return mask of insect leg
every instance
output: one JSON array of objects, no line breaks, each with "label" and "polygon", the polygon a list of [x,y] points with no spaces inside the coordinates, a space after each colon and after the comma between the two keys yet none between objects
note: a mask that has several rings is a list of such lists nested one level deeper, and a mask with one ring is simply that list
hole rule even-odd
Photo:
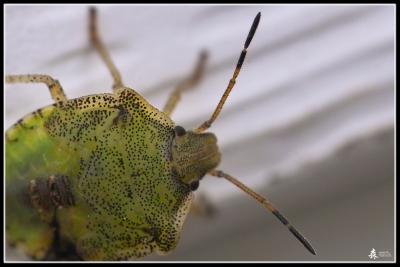
[{"label": "insect leg", "polygon": [[115,90],[116,88],[123,87],[122,79],[120,74],[118,70],[114,64],[109,54],[99,36],[97,24],[97,9],[92,6],[89,10],[89,35],[91,44],[97,51],[109,70],[114,80],[113,89]]},{"label": "insect leg", "polygon": [[64,93],[63,89],[58,80],[53,79],[53,78],[47,75],[33,74],[31,75],[29,74],[25,75],[7,75],[6,78],[6,83],[43,83],[47,85],[50,91],[52,99],[56,102],[65,101],[67,101],[67,97]]},{"label": "insect leg", "polygon": [[164,111],[169,117],[175,108],[181,97],[182,92],[186,91],[194,87],[200,82],[204,75],[205,64],[207,59],[208,55],[206,51],[202,51],[201,53],[197,64],[191,75],[180,83],[174,90],[169,97],[169,98],[166,104],[163,109],[163,113]]}]

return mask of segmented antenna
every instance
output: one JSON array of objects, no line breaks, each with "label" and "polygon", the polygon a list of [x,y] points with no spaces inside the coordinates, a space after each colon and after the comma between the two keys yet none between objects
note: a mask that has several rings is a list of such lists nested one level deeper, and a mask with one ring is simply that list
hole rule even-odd
[{"label": "segmented antenna", "polygon": [[215,121],[222,109],[224,104],[235,84],[240,71],[247,53],[247,48],[248,48],[258,26],[260,20],[261,14],[259,11],[255,18],[251,27],[244,45],[244,47],[241,53],[234,72],[232,78],[231,78],[225,91],[211,117],[200,126],[193,131],[200,133],[206,130],[211,127],[212,123]]},{"label": "segmented antenna", "polygon": [[226,179],[235,185],[256,200],[267,209],[277,217],[289,230],[305,247],[308,251],[314,255],[317,255],[313,247],[299,231],[295,229],[295,227],[291,225],[285,217],[265,198],[261,196],[246,186],[235,178],[219,170],[213,170],[207,174],[217,177],[221,177]]}]

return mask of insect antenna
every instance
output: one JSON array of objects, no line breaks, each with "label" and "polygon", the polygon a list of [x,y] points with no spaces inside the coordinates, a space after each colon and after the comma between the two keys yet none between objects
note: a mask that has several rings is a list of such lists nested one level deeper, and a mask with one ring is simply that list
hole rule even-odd
[{"label": "insect antenna", "polygon": [[241,53],[234,72],[223,95],[220,100],[218,104],[211,117],[200,126],[193,131],[200,133],[211,127],[211,124],[215,121],[222,109],[224,104],[235,84],[237,76],[238,76],[247,53],[247,48],[248,48],[258,26],[260,20],[261,14],[259,11],[254,19],[253,23],[251,27],[244,45],[244,47]]},{"label": "insect antenna", "polygon": [[232,183],[259,202],[262,205],[277,217],[288,229],[306,248],[308,251],[314,255],[317,255],[313,247],[299,231],[295,229],[281,213],[265,198],[261,196],[233,177],[219,170],[213,170],[208,173],[209,174],[216,177],[220,177],[224,178]]}]

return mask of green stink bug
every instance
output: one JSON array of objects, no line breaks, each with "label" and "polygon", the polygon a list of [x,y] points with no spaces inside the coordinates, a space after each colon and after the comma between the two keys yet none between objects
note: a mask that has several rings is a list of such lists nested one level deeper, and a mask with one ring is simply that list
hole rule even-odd
[{"label": "green stink bug", "polygon": [[58,259],[70,253],[83,260],[116,260],[142,257],[154,251],[164,254],[175,248],[184,222],[192,203],[192,192],[198,188],[199,182],[206,174],[227,179],[253,197],[274,214],[303,244],[314,255],[314,250],[301,234],[266,200],[229,175],[216,169],[221,159],[214,134],[205,132],[217,118],[236,80],[261,17],[259,12],[254,19],[233,75],[223,96],[211,117],[200,126],[190,131],[176,125],[169,117],[183,92],[197,83],[201,76],[205,58],[204,53],[192,77],[176,88],[162,111],[157,110],[135,91],[124,86],[122,79],[98,35],[96,24],[96,11],[92,8],[90,12],[90,40],[110,71],[114,80],[113,93],[86,96],[74,99],[67,99],[59,82],[46,75],[6,75],[6,83],[45,83],[49,88],[54,104],[40,109],[22,118],[6,132],[6,229],[8,242],[23,249],[27,254],[36,259]]}]

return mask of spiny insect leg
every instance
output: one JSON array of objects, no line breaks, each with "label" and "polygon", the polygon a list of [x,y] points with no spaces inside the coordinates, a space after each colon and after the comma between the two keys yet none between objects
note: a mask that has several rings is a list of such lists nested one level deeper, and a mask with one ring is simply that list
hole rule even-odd
[{"label": "spiny insect leg", "polygon": [[197,85],[198,85],[204,75],[205,65],[208,55],[207,51],[201,51],[200,56],[196,66],[191,75],[180,83],[178,85],[171,94],[166,104],[163,109],[163,113],[164,111],[169,117],[174,110],[178,102],[180,101],[181,95],[183,92],[193,88]]},{"label": "spiny insect leg", "polygon": [[51,77],[47,75],[35,74],[28,74],[26,75],[7,75],[6,78],[6,83],[43,83],[47,85],[50,91],[52,99],[56,102],[65,101],[67,101],[67,98],[63,90],[63,89],[58,80],[56,80]]},{"label": "spiny insect leg", "polygon": [[229,82],[227,87],[216,108],[210,118],[197,128],[196,127],[195,132],[201,133],[210,128],[212,124],[216,119],[221,111],[225,102],[234,86],[236,82],[236,78],[238,77],[240,71],[247,53],[247,49],[254,35],[260,21],[261,13],[259,12],[256,16],[252,24],[251,28],[249,32],[243,49],[241,53],[234,72],[232,77]]},{"label": "spiny insect leg", "polygon": [[109,70],[114,80],[113,89],[115,90],[116,88],[123,87],[122,79],[120,73],[114,64],[107,50],[104,45],[99,36],[97,22],[97,10],[94,6],[89,9],[89,33],[90,41],[93,46],[99,54]]}]

